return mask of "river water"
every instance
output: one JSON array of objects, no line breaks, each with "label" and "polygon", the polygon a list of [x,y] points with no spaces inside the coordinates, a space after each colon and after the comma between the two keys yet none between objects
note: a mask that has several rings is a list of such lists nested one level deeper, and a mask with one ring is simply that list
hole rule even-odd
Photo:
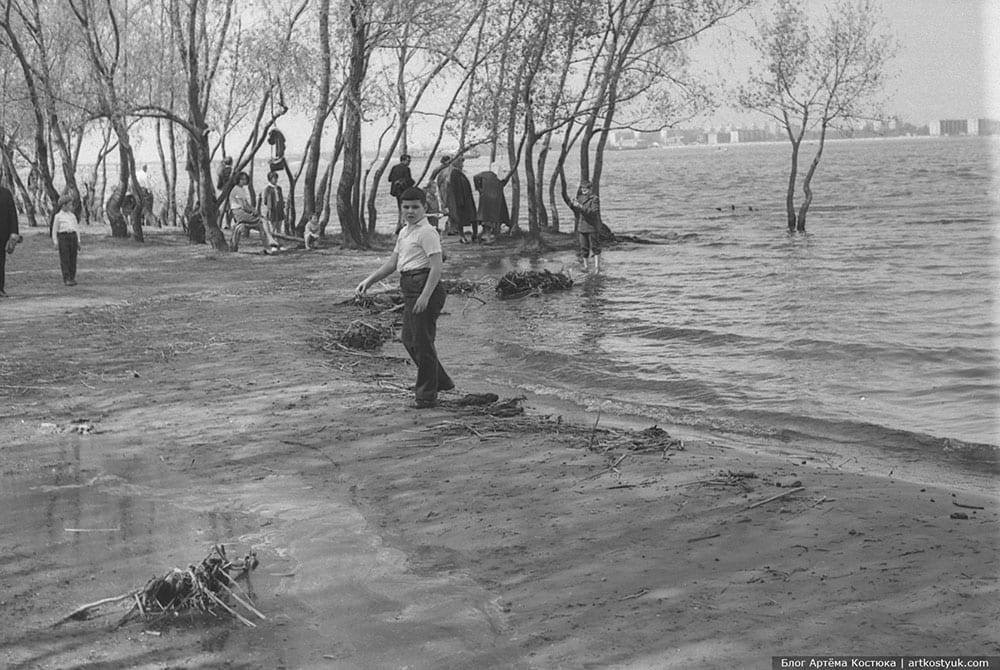
[{"label": "river water", "polygon": [[[571,252],[520,262],[519,268],[573,269],[578,282],[570,292],[514,301],[463,305],[460,318],[490,333],[476,367],[466,360],[454,362],[486,377],[595,408],[633,413],[673,423],[759,435],[808,436],[954,456],[999,473],[996,444],[1000,444],[996,235],[1000,209],[991,161],[1000,142],[990,138],[916,138],[829,142],[813,185],[815,196],[805,235],[786,233],[783,197],[790,149],[784,144],[705,146],[608,153],[601,195],[605,219],[614,230],[659,242],[606,250],[601,277],[582,276]],[[465,277],[497,276],[511,267],[505,261],[498,266],[465,268]]]}]

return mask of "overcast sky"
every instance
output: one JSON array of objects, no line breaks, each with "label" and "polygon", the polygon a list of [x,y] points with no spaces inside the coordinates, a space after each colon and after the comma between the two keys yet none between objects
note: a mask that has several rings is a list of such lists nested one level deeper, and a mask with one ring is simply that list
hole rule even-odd
[{"label": "overcast sky", "polygon": [[[899,48],[896,58],[890,62],[891,78],[885,89],[885,113],[896,114],[917,125],[944,118],[1000,118],[1000,71],[1000,0],[876,0],[881,9],[887,30],[896,37]],[[750,55],[744,46],[747,37],[739,33],[752,29],[751,18],[747,15],[732,21],[733,34],[726,37],[724,29],[714,36],[722,42],[698,47],[698,62],[731,84],[737,83]],[[810,13],[820,17],[830,0],[802,0]],[[718,122],[739,122],[741,115],[721,110],[712,118]]]},{"label": "overcast sky", "polygon": [[882,0],[884,14],[900,44],[900,51],[894,64],[899,74],[890,89],[890,104],[907,118],[921,122],[945,118],[1000,117],[997,83],[998,40],[1000,36],[1000,2],[996,0]]}]

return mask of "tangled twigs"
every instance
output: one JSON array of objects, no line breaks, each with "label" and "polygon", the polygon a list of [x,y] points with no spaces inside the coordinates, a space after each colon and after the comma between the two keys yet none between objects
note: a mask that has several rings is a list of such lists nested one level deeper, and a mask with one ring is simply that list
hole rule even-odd
[{"label": "tangled twigs", "polygon": [[496,293],[502,299],[511,299],[523,297],[533,294],[544,293],[560,290],[567,290],[572,287],[573,281],[569,276],[561,272],[553,273],[547,270],[536,271],[508,272],[497,282]]},{"label": "tangled twigs", "polygon": [[478,292],[481,287],[481,283],[469,280],[459,279],[443,279],[439,282],[447,294],[452,295],[459,295],[470,296]]},{"label": "tangled twigs", "polygon": [[377,314],[383,312],[391,310],[401,309],[404,301],[400,289],[393,289],[378,293],[368,293],[357,295],[346,301],[368,311],[373,314]]},{"label": "tangled twigs", "polygon": [[376,322],[372,324],[362,320],[355,320],[345,330],[334,334],[335,340],[341,345],[350,349],[359,350],[372,350],[380,348],[384,342],[395,336],[394,325]]},{"label": "tangled twigs", "polygon": [[526,398],[522,396],[508,398],[501,401],[496,394],[490,393],[468,394],[455,404],[467,414],[485,415],[500,418],[510,418],[524,414],[522,403]]},{"label": "tangled twigs", "polygon": [[216,545],[199,564],[190,566],[185,570],[175,568],[160,577],[153,577],[142,589],[118,596],[104,599],[82,606],[55,622],[53,627],[71,620],[86,620],[101,606],[131,600],[132,605],[119,622],[119,626],[136,617],[146,621],[196,611],[217,616],[216,608],[220,608],[249,627],[256,627],[255,623],[238,611],[237,606],[259,619],[267,619],[253,604],[250,594],[238,587],[238,580],[249,577],[249,573],[258,566],[256,553],[251,551],[242,558],[231,561],[227,558],[224,545]]},{"label": "tangled twigs", "polygon": [[[593,444],[593,438],[590,446],[591,450],[606,451],[623,448],[636,453],[657,452],[664,452],[671,449],[680,451],[684,450],[683,440],[671,437],[666,431],[655,425],[639,431],[623,431],[613,430],[605,431],[606,435],[603,439],[597,440],[597,449]],[[596,422],[593,431],[597,432]]]},{"label": "tangled twigs", "polygon": [[741,488],[745,492],[750,492],[754,489],[747,480],[758,478],[755,472],[747,471],[720,471],[717,477],[696,481],[689,484],[694,484],[712,486],[729,486]]}]

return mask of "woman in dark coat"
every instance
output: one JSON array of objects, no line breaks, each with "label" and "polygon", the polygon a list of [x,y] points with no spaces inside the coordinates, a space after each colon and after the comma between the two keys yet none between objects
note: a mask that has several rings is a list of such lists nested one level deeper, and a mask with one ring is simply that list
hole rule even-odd
[{"label": "woman in dark coat", "polygon": [[510,226],[510,215],[503,188],[504,184],[497,175],[495,165],[491,165],[489,170],[475,174],[473,180],[475,188],[479,193],[478,219],[483,225],[484,230],[490,231],[493,235],[499,235],[502,225]]},{"label": "woman in dark coat", "polygon": [[476,207],[470,182],[462,170],[463,160],[457,157],[452,163],[447,196],[449,223],[454,225],[460,236],[460,242],[467,243],[464,230],[466,226],[472,225],[472,241],[478,240],[478,225]]}]

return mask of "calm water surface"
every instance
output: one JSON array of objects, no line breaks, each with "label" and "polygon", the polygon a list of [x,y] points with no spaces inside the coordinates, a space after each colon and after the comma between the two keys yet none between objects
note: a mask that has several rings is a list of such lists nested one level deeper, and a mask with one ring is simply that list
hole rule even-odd
[{"label": "calm water surface", "polygon": [[[607,251],[603,276],[583,279],[568,293],[494,305],[496,309],[464,308],[462,318],[481,321],[491,334],[486,368],[492,377],[593,406],[608,406],[680,423],[764,434],[778,432],[822,436],[936,451],[964,451],[995,463],[997,451],[974,444],[1000,445],[998,354],[996,223],[1000,214],[991,164],[998,143],[988,137],[830,142],[814,182],[815,198],[805,236],[785,233],[783,199],[789,147],[776,143],[610,153],[601,191],[605,217],[614,230],[653,239],[661,244]],[[571,253],[535,260],[535,267],[575,267]],[[465,275],[497,275],[507,267],[469,268]]]}]

